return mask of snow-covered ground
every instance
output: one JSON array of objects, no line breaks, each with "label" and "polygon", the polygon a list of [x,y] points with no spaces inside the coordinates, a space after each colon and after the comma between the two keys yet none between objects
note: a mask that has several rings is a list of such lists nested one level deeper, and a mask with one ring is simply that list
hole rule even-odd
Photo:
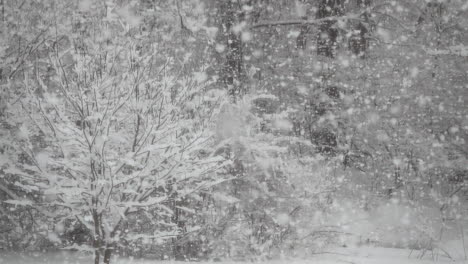
[{"label": "snow-covered ground", "polygon": [[[468,261],[461,258],[457,260],[449,259],[442,251],[426,252],[422,258],[420,258],[422,252],[403,249],[364,247],[359,248],[342,248],[319,254],[307,259],[292,259],[276,260],[264,262],[274,264],[306,264],[314,263],[323,264],[341,264],[345,263],[358,264],[417,264],[450,263],[468,263]],[[91,257],[79,254],[72,254],[65,252],[58,253],[21,255],[9,254],[0,254],[0,264],[77,264],[92,263]],[[111,263],[118,264],[150,264],[155,263],[166,264],[177,263],[179,262],[152,260],[126,259],[116,259]],[[236,264],[241,262],[226,261],[222,264]],[[202,262],[195,262],[198,264],[205,264]]]}]

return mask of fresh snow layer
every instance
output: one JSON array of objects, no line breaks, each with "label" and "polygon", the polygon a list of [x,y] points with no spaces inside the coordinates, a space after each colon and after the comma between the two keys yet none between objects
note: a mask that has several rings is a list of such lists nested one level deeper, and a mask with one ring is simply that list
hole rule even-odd
[{"label": "fresh snow layer", "polygon": [[[359,248],[342,248],[315,255],[307,259],[289,259],[260,262],[258,263],[279,264],[341,264],[345,263],[352,264],[415,264],[454,263],[468,263],[462,259],[455,261],[446,256],[442,251],[427,251],[421,259],[422,252],[402,249],[367,247],[361,247]],[[92,263],[92,258],[83,254],[66,252],[62,252],[42,254],[17,254],[0,252],[0,264],[79,264]],[[156,263],[161,264],[190,263],[188,262],[162,261],[158,260],[125,259],[113,259],[112,264],[151,264]],[[227,261],[219,262],[220,264],[241,264],[242,262]],[[197,264],[216,263],[214,262],[192,262]],[[244,262],[248,264],[253,262]]]}]

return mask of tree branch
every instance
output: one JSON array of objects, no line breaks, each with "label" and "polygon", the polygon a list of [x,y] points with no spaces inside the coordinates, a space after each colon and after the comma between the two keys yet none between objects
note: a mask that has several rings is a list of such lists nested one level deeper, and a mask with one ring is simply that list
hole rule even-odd
[{"label": "tree branch", "polygon": [[357,14],[352,14],[344,16],[332,16],[324,18],[319,19],[307,20],[298,20],[300,19],[277,21],[266,21],[260,22],[251,26],[250,29],[254,29],[264,27],[278,26],[299,25],[310,25],[319,24],[323,22],[330,21],[351,20],[363,20],[359,17],[364,13],[361,13]]}]

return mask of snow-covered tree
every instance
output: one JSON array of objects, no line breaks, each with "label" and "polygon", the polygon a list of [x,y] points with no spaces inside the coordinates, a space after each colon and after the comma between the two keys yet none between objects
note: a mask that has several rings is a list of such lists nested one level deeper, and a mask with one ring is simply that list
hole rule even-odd
[{"label": "snow-covered tree", "polygon": [[[9,196],[2,202],[12,208],[29,208],[43,220],[39,223],[50,241],[73,248],[94,250],[96,264],[102,259],[109,264],[112,252],[122,242],[141,240],[158,241],[176,236],[179,230],[171,222],[172,211],[165,203],[177,192],[176,200],[209,187],[222,180],[216,172],[224,166],[223,159],[214,155],[209,149],[212,143],[211,120],[218,106],[219,94],[206,91],[208,82],[203,72],[184,74],[174,66],[174,58],[162,56],[164,51],[150,42],[138,28],[140,17],[135,12],[137,7],[106,2],[104,8],[97,3],[79,4],[79,12],[70,12],[79,21],[69,24],[56,25],[55,32],[45,30],[45,56],[35,57],[35,72],[22,65],[18,66],[23,75],[20,81],[13,81],[10,74],[7,86],[13,96],[7,97],[6,108],[2,110],[2,171],[17,188],[17,192],[2,184],[2,192]],[[138,234],[136,229],[123,227],[137,215],[141,217],[150,214],[153,233]],[[87,233],[90,240],[81,245],[61,241],[69,230],[77,227]],[[44,76],[38,65],[45,65],[51,74]],[[67,17],[61,17],[54,22],[66,21]],[[108,9],[103,17],[98,11]]]}]

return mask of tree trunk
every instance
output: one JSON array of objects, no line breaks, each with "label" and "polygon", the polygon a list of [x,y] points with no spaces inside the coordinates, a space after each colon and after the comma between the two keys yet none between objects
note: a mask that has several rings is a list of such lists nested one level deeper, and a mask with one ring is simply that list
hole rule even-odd
[{"label": "tree trunk", "polygon": [[112,245],[108,245],[105,250],[104,253],[104,264],[110,264],[111,256],[113,250],[113,246]]},{"label": "tree trunk", "polygon": [[234,26],[242,21],[244,15],[240,10],[242,9],[237,6],[239,4],[232,1],[221,1],[218,7],[218,11],[220,19],[220,37],[221,37],[220,41],[226,49],[225,51],[225,59],[222,72],[222,80],[226,85],[229,92],[235,102],[235,98],[242,94],[241,78],[243,69],[243,46],[241,38],[241,32],[234,32]]},{"label": "tree trunk", "polygon": [[100,223],[100,219],[98,214],[96,210],[93,210],[92,214],[93,218],[95,231],[93,241],[93,246],[95,250],[94,254],[95,256],[95,264],[99,264],[100,262],[100,252],[101,242]]},{"label": "tree trunk", "polygon": [[94,264],[99,264],[100,262],[100,255],[99,248],[95,248],[94,255]]},{"label": "tree trunk", "polygon": [[[317,54],[327,57],[333,58],[335,55],[335,51],[337,46],[338,30],[336,27],[336,21],[323,21],[319,26],[319,33],[317,39]],[[343,14],[344,7],[343,4],[344,0],[321,0],[317,13],[316,18],[321,19],[326,18],[332,16],[339,16]]]},{"label": "tree trunk", "polygon": [[365,53],[369,45],[368,42],[368,38],[367,34],[370,29],[370,14],[368,9],[370,6],[372,0],[357,0],[357,4],[359,8],[365,10],[361,17],[364,22],[359,22],[355,29],[355,33],[353,33],[349,40],[349,47],[352,52],[357,55],[361,58],[365,58]]},{"label": "tree trunk", "polygon": [[[306,25],[302,25],[300,29],[300,33],[296,39],[296,47],[303,50],[306,48],[307,42],[307,34],[309,30],[309,27]],[[305,19],[307,19],[306,17]]]}]

